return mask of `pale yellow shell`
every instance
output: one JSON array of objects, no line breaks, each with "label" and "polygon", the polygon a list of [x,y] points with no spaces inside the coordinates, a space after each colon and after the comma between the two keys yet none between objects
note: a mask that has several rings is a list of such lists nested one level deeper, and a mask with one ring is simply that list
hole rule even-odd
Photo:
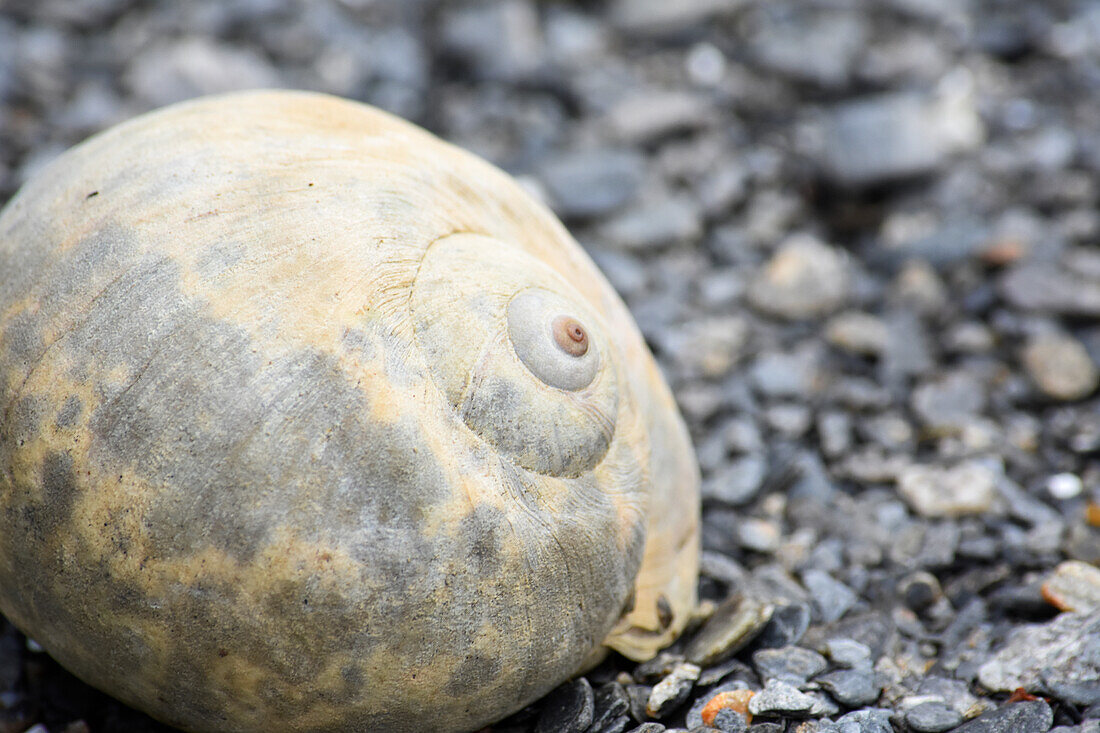
[{"label": "pale yellow shell", "polygon": [[[305,92],[256,92],[205,99],[168,108],[111,129],[64,155],[12,199],[0,221],[0,610],[78,676],[163,720],[193,731],[468,730],[493,721],[546,693],[608,646],[636,659],[647,658],[681,632],[693,606],[698,556],[698,477],[684,424],[623,302],[554,217],[502,172],[406,123],[363,105]],[[543,317],[565,312],[584,324],[591,342],[583,359],[541,353]]]}]

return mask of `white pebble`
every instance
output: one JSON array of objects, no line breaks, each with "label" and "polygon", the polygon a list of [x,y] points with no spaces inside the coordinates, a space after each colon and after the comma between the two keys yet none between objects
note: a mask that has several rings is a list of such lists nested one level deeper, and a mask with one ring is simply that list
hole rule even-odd
[{"label": "white pebble", "polygon": [[1062,500],[1072,498],[1077,496],[1083,491],[1083,483],[1080,477],[1071,473],[1061,473],[1052,476],[1048,479],[1047,488],[1052,497]]}]

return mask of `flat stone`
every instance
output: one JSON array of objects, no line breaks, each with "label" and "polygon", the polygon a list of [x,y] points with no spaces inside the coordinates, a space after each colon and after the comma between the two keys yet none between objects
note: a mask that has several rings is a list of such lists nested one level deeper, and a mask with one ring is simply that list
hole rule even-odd
[{"label": "flat stone", "polygon": [[808,569],[802,575],[803,583],[809,592],[819,619],[822,623],[829,624],[841,618],[856,602],[858,598],[854,591],[846,585],[825,572],[817,569]]},{"label": "flat stone", "polygon": [[741,506],[753,500],[762,485],[767,474],[767,461],[763,456],[754,454],[741,457],[724,466],[719,472],[702,483],[701,492],[702,498],[734,506]]},{"label": "flat stone", "polygon": [[871,314],[859,311],[846,311],[830,318],[825,327],[825,338],[832,345],[853,353],[874,356],[880,355],[885,349],[888,338],[888,329],[882,319]]},{"label": "flat stone", "polygon": [[773,610],[767,623],[757,636],[757,643],[763,648],[776,648],[795,644],[801,639],[808,629],[811,618],[811,609],[808,603],[797,602],[778,606]]},{"label": "flat stone", "polygon": [[954,517],[982,513],[990,509],[995,498],[998,475],[988,464],[980,461],[968,461],[949,468],[926,465],[911,465],[902,469],[897,478],[898,494],[915,510],[925,517]]},{"label": "flat stone", "polygon": [[455,4],[442,7],[443,17],[438,24],[443,45],[449,52],[467,59],[476,75],[484,79],[499,79],[516,80],[533,75],[542,64],[544,47],[537,10],[532,0],[502,0],[501,2],[463,6]]},{"label": "flat stone", "polygon": [[279,85],[279,75],[262,56],[246,46],[222,44],[206,37],[186,37],[173,42],[155,45],[136,62],[132,64],[125,78],[126,85],[149,104],[159,106],[202,95],[252,88],[274,87]]},{"label": "flat stone", "polygon": [[987,400],[985,385],[976,377],[964,372],[954,372],[941,377],[921,383],[913,392],[911,402],[914,411],[925,425],[934,430],[959,430],[963,428],[985,409]]},{"label": "flat stone", "polygon": [[828,666],[827,660],[821,655],[811,650],[796,646],[788,646],[774,649],[759,649],[752,654],[752,663],[763,680],[768,681],[775,679],[796,686],[805,685],[808,679],[825,671]]},{"label": "flat stone", "polygon": [[1053,723],[1053,713],[1049,705],[1043,700],[1010,703],[981,715],[954,729],[953,733],[1044,733],[1050,729]]},{"label": "flat stone", "polygon": [[677,665],[671,673],[654,686],[646,706],[646,713],[651,717],[659,719],[670,714],[685,702],[700,674],[700,667],[694,664],[684,662]]},{"label": "flat stone", "polygon": [[1010,269],[998,282],[1000,292],[1007,301],[1018,308],[1064,315],[1091,317],[1100,316],[1100,278],[1090,278],[1078,275],[1055,263],[1045,262],[1024,262]]},{"label": "flat stone", "polygon": [[813,392],[818,374],[818,355],[811,350],[800,350],[794,352],[768,351],[758,356],[749,368],[749,375],[753,385],[760,393],[770,397],[783,397],[806,398]]},{"label": "flat stone", "polygon": [[[842,733],[884,733],[893,733],[893,727],[890,722],[892,711],[879,708],[869,708],[862,710],[850,712],[836,720],[836,724]],[[858,726],[853,728],[845,726]]]},{"label": "flat stone", "polygon": [[1060,333],[1045,333],[1030,338],[1022,353],[1022,361],[1029,375],[1045,395],[1056,400],[1069,401],[1081,399],[1095,390],[1100,380],[1100,371],[1082,344],[1071,336]]},{"label": "flat stone", "polygon": [[748,51],[757,65],[797,81],[813,83],[825,88],[841,88],[849,82],[853,66],[865,48],[867,29],[865,20],[860,14],[847,12],[831,13],[795,13],[793,19],[785,14],[780,22],[767,23],[752,35]]},{"label": "flat stone", "polygon": [[978,680],[988,689],[996,691],[1011,691],[1021,687],[1030,691],[1041,691],[1056,686],[1064,686],[1067,691],[1092,689],[1093,693],[1100,689],[1100,609],[1087,613],[1063,613],[1048,623],[1019,626],[1009,633],[1006,644],[978,670]]},{"label": "flat stone", "polygon": [[814,707],[815,699],[801,692],[796,688],[777,679],[770,679],[766,684],[765,688],[754,696],[748,703],[749,712],[755,716],[760,715],[770,716],[779,715],[803,715],[809,713]]},{"label": "flat stone", "polygon": [[840,308],[848,297],[849,277],[845,259],[839,251],[808,235],[796,235],[785,241],[766,265],[750,283],[747,293],[748,301],[753,308],[764,314],[792,320],[808,319],[826,315]]},{"label": "flat stone", "polygon": [[1090,564],[1070,559],[1058,565],[1041,586],[1043,597],[1053,605],[1063,611],[1087,613],[1100,608],[1100,568]]},{"label": "flat stone", "polygon": [[608,113],[606,120],[612,136],[620,141],[634,146],[653,142],[674,133],[697,129],[705,126],[713,120],[714,112],[708,100],[697,94],[678,91],[661,91],[636,94],[617,102]]},{"label": "flat stone", "polygon": [[878,699],[882,688],[876,684],[874,673],[870,671],[860,671],[849,669],[833,671],[819,676],[814,679],[840,704],[850,708],[861,707],[871,705]]},{"label": "flat stone", "polygon": [[887,94],[840,104],[828,113],[821,126],[821,139],[815,155],[825,176],[841,185],[858,187],[930,173],[940,168],[955,154],[978,147],[984,136],[984,128],[977,111],[972,82],[957,75],[961,83],[932,95],[904,92]]},{"label": "flat stone", "polygon": [[615,0],[610,9],[610,18],[617,27],[635,34],[661,36],[678,34],[717,17],[727,16],[736,11],[745,4],[746,0],[680,0],[676,2],[667,2],[667,0]]},{"label": "flat stone", "polygon": [[573,681],[562,684],[547,696],[536,729],[536,733],[582,733],[592,724],[594,711],[594,695],[587,678],[581,677]]},{"label": "flat stone", "polygon": [[848,669],[870,669],[872,662],[870,649],[867,645],[850,638],[830,638],[825,643],[825,652],[835,665]]},{"label": "flat stone", "polygon": [[704,667],[712,666],[730,657],[754,639],[771,617],[772,607],[747,597],[733,596],[722,603],[689,643],[685,651],[685,656],[688,661]]},{"label": "flat stone", "polygon": [[637,205],[619,214],[600,227],[600,235],[618,247],[628,250],[649,250],[674,244],[691,242],[699,238],[702,232],[702,215],[698,204],[686,196],[669,195],[652,202]]},{"label": "flat stone", "polygon": [[594,709],[593,720],[587,733],[608,733],[625,730],[629,721],[630,698],[623,686],[617,682],[613,681],[599,687],[594,694]]},{"label": "flat stone", "polygon": [[549,193],[554,210],[562,217],[573,218],[602,216],[621,208],[635,197],[644,176],[645,166],[643,157],[634,150],[612,148],[575,151],[555,156],[538,169],[538,175]]},{"label": "flat stone", "polygon": [[942,702],[934,701],[927,701],[914,706],[905,713],[905,721],[915,733],[940,733],[954,728],[963,722],[963,715]]}]

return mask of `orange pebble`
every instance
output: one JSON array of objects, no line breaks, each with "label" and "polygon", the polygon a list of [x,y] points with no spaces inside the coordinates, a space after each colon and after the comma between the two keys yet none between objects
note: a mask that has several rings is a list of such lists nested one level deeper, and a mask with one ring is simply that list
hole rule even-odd
[{"label": "orange pebble", "polygon": [[1093,527],[1100,527],[1100,504],[1091,501],[1087,506],[1085,511],[1086,513],[1086,522]]},{"label": "orange pebble", "polygon": [[712,725],[715,717],[720,710],[728,708],[740,713],[745,717],[746,723],[751,723],[752,717],[747,708],[748,702],[755,693],[750,690],[734,690],[716,693],[707,703],[701,711],[702,722],[706,725]]}]

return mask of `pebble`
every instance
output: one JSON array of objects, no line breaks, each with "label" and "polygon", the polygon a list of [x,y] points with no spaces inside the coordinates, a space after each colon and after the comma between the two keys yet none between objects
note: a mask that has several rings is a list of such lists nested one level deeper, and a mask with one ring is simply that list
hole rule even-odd
[{"label": "pebble", "polygon": [[605,215],[618,209],[633,200],[641,185],[645,170],[644,158],[636,151],[618,148],[600,148],[602,149],[577,151],[556,155],[539,168],[538,174],[550,195],[554,210],[561,216],[567,218],[584,218]]},{"label": "pebble", "polygon": [[1013,306],[1026,310],[1047,312],[1062,315],[1089,317],[1100,317],[1100,278],[1088,278],[1080,276],[1054,263],[1044,262],[1033,263],[1025,261],[1010,269],[999,281],[999,292]]},{"label": "pebble", "polygon": [[441,45],[451,53],[467,60],[477,76],[483,79],[518,80],[533,76],[543,61],[543,40],[537,10],[532,0],[500,0],[499,2],[470,5],[448,5],[442,7],[443,14],[439,24]]},{"label": "pebble", "polygon": [[686,700],[700,674],[700,667],[694,664],[683,662],[676,665],[671,673],[654,686],[646,706],[646,713],[653,718],[663,718],[670,714]]},{"label": "pebble", "polygon": [[582,733],[592,724],[594,712],[594,695],[590,684],[586,678],[580,677],[573,681],[564,683],[553,691],[546,699],[536,727],[536,733]]},{"label": "pebble", "polygon": [[705,667],[710,667],[730,657],[754,639],[769,621],[772,615],[772,607],[746,596],[735,595],[723,602],[691,640],[685,649],[685,657],[689,662]]},{"label": "pebble", "polygon": [[744,715],[730,708],[721,708],[715,715],[712,721],[713,727],[724,733],[744,733],[749,730],[748,724]]},{"label": "pebble", "polygon": [[781,352],[771,351],[758,355],[749,368],[749,375],[754,387],[763,394],[769,397],[806,397],[814,390],[817,373],[817,354],[803,350],[794,352]]},{"label": "pebble", "polygon": [[914,706],[905,713],[905,723],[916,733],[939,733],[953,729],[963,722],[963,715],[942,702],[934,701],[927,701]]},{"label": "pebble", "polygon": [[704,500],[711,500],[734,506],[742,506],[753,500],[761,487],[767,474],[767,460],[761,455],[754,454],[741,457],[723,466],[719,473],[704,481],[701,488],[701,493]]},{"label": "pebble", "polygon": [[893,733],[893,727],[890,722],[891,711],[884,709],[870,708],[863,710],[850,712],[835,720],[839,733]]},{"label": "pebble", "polygon": [[825,327],[825,337],[828,342],[837,347],[853,353],[871,356],[879,356],[884,350],[888,340],[888,332],[886,324],[879,317],[859,311],[846,311],[830,318]]},{"label": "pebble", "polygon": [[811,609],[809,603],[794,603],[780,605],[774,608],[767,623],[760,632],[756,641],[759,646],[766,648],[776,648],[795,644],[801,639],[808,629],[811,618]]},{"label": "pebble", "polygon": [[1047,490],[1054,499],[1061,500],[1071,499],[1079,495],[1083,489],[1083,483],[1080,477],[1072,473],[1059,473],[1050,477],[1047,482]]},{"label": "pebble", "polygon": [[875,682],[874,673],[867,671],[846,669],[833,671],[816,677],[815,681],[819,684],[839,703],[849,708],[861,707],[871,705],[878,699],[881,689]]},{"label": "pebble", "polygon": [[848,669],[871,669],[871,650],[867,645],[849,638],[831,638],[825,642],[825,652],[835,665]]},{"label": "pebble", "polygon": [[606,684],[597,689],[594,694],[594,709],[592,722],[587,733],[608,733],[625,730],[629,723],[630,698],[622,684],[613,681]]},{"label": "pebble", "polygon": [[1086,613],[1100,609],[1100,567],[1074,560],[1068,560],[1059,564],[1043,583],[1041,587],[1043,598],[1062,611]]},{"label": "pebble", "polygon": [[1056,400],[1069,401],[1081,399],[1095,390],[1100,380],[1100,371],[1082,344],[1068,334],[1044,333],[1029,339],[1022,353],[1022,362],[1029,375],[1045,395]]},{"label": "pebble", "polygon": [[662,0],[615,0],[610,9],[610,17],[613,23],[626,31],[643,35],[667,36],[680,34],[717,16],[726,16],[737,10],[746,0],[679,0],[673,3]]},{"label": "pebble", "polygon": [[929,173],[938,169],[954,154],[975,148],[983,140],[984,130],[977,111],[972,82],[960,76],[961,83],[939,95],[899,92],[843,103],[829,111],[821,125],[819,147],[814,151],[823,173],[837,184],[859,187]]},{"label": "pebble", "polygon": [[775,679],[797,687],[805,685],[809,678],[814,677],[827,669],[828,663],[823,656],[811,650],[796,645],[772,649],[759,649],[752,654],[752,662],[761,678],[766,681]]},{"label": "pebble", "polygon": [[766,683],[765,688],[754,696],[748,703],[749,712],[755,716],[766,716],[785,715],[798,716],[807,714],[814,708],[815,700],[807,694],[800,692],[797,688],[777,679],[771,679]]},{"label": "pebble", "polygon": [[897,478],[898,493],[912,508],[925,517],[957,517],[972,514],[980,514],[989,510],[996,496],[997,473],[984,462],[968,461],[949,468],[927,465],[911,465],[902,469]]},{"label": "pebble", "polygon": [[168,44],[159,44],[142,53],[125,78],[127,86],[149,106],[159,106],[202,95],[254,88],[275,87],[279,85],[279,77],[262,56],[250,49],[232,46],[201,37],[186,37]]},{"label": "pebble", "polygon": [[678,243],[691,243],[698,239],[702,232],[702,216],[699,206],[691,199],[685,196],[669,195],[654,201],[639,204],[617,215],[602,225],[599,231],[602,237],[620,248],[630,251],[646,251]]},{"label": "pebble", "polygon": [[750,305],[763,314],[793,320],[808,319],[826,315],[840,308],[848,297],[848,275],[846,263],[839,251],[808,235],[797,235],[784,242],[760,273],[749,284],[747,295]]},{"label": "pebble", "polygon": [[849,13],[796,13],[792,16],[782,16],[778,22],[766,22],[751,38],[749,52],[754,62],[766,69],[786,76],[797,81],[806,82],[829,88],[843,88],[848,82],[854,65],[865,47],[867,27],[862,15]]},{"label": "pebble", "polygon": [[953,733],[1044,733],[1050,730],[1053,723],[1053,713],[1049,705],[1043,700],[1010,703],[972,719],[955,728]]},{"label": "pebble", "polygon": [[756,552],[768,554],[773,553],[780,547],[781,531],[778,525],[770,520],[752,517],[745,517],[738,524],[736,530],[738,543],[744,548]]},{"label": "pebble", "polygon": [[827,573],[813,568],[803,571],[802,577],[803,583],[810,593],[818,619],[821,623],[830,624],[843,617],[858,599],[856,593],[850,588]]},{"label": "pebble", "polygon": [[938,431],[960,431],[986,408],[987,400],[984,383],[975,376],[964,372],[955,371],[945,376],[923,382],[914,389],[911,400],[911,404],[914,411],[928,428]]},{"label": "pebble", "polygon": [[666,727],[662,724],[654,722],[646,722],[630,730],[629,733],[665,733]]},{"label": "pebble", "polygon": [[645,92],[633,95],[616,103],[607,114],[606,120],[611,136],[624,143],[635,145],[648,144],[675,133],[694,130],[705,126],[715,117],[706,98],[698,94],[679,91],[663,91],[659,92]]},{"label": "pebble", "polygon": [[1100,609],[1087,613],[1064,613],[1045,624],[1019,626],[1011,631],[1004,646],[978,670],[978,679],[985,688],[995,691],[1011,691],[1021,687],[1030,691],[1039,691],[1054,685],[1065,685],[1068,690],[1077,685],[1091,686],[1094,694],[1100,697]]}]

